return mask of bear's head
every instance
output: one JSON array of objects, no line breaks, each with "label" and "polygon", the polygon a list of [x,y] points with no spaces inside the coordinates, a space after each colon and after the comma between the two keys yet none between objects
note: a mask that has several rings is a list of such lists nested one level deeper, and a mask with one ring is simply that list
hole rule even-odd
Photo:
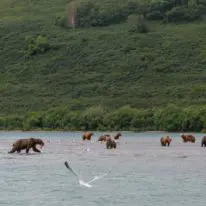
[{"label": "bear's head", "polygon": [[40,139],[35,139],[35,143],[41,146],[39,147],[41,148],[45,145],[43,141]]}]

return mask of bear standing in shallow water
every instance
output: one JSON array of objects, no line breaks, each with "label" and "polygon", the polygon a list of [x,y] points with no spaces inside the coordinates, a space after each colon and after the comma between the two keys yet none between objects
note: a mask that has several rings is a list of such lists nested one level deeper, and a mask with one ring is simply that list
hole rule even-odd
[{"label": "bear standing in shallow water", "polygon": [[167,137],[161,137],[160,141],[162,146],[168,146],[169,147],[172,140],[169,136],[165,136]]},{"label": "bear standing in shallow water", "polygon": [[89,140],[89,142],[94,134],[91,132],[85,132],[82,136],[82,140],[84,141],[85,140]]},{"label": "bear standing in shallow water", "polygon": [[9,153],[13,153],[17,151],[17,153],[18,153],[22,152],[20,151],[26,149],[26,153],[28,154],[29,150],[32,148],[34,152],[36,152],[40,153],[40,149],[39,151],[36,147],[36,145],[40,145],[42,149],[43,145],[44,147],[44,142],[40,139],[33,138],[29,138],[27,139],[20,139],[13,143],[13,147],[12,147],[11,151],[7,152]]},{"label": "bear standing in shallow water", "polygon": [[202,147],[206,147],[206,136],[204,136],[201,141],[201,145]]},{"label": "bear standing in shallow water", "polygon": [[106,148],[109,149],[115,149],[116,147],[116,142],[110,138],[110,139],[107,140],[106,144]]}]

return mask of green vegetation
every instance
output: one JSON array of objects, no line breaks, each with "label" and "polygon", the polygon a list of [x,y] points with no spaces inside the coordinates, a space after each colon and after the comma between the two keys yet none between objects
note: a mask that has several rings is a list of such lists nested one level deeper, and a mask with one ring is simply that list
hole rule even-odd
[{"label": "green vegetation", "polygon": [[95,107],[89,108],[83,112],[75,111],[71,111],[65,107],[61,107],[49,110],[45,112],[34,113],[30,113],[22,118],[23,117],[16,116],[1,118],[0,121],[0,125],[1,129],[10,129],[33,130],[39,129],[50,130],[102,130],[100,131],[109,130],[128,130],[139,131],[148,130],[181,131],[195,131],[200,132],[205,131],[206,127],[206,106],[193,106],[182,109],[174,105],[169,105],[162,109],[136,109],[129,106],[125,106],[118,109],[114,111],[110,111],[106,110],[101,107]]},{"label": "green vegetation", "polygon": [[40,35],[35,38],[30,37],[26,37],[27,47],[26,46],[27,51],[27,55],[29,56],[36,55],[42,53],[43,53],[49,50],[50,46],[49,45],[48,40],[47,38]]},{"label": "green vegetation", "polygon": [[205,82],[206,74],[206,42],[205,38],[206,26],[205,22],[206,6],[206,0],[109,0],[86,0],[82,1],[54,0],[0,0],[0,129],[32,129],[43,128],[47,129],[120,130],[149,130],[188,131],[203,131],[206,127],[205,107],[206,99],[206,86]]}]

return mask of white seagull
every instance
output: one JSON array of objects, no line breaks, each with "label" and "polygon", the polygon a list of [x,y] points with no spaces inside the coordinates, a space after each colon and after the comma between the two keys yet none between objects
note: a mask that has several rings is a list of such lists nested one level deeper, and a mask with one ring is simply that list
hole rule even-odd
[{"label": "white seagull", "polygon": [[72,169],[69,165],[67,161],[64,162],[64,163],[66,167],[66,168],[70,170],[70,173],[71,171],[73,175],[77,177],[79,184],[86,187],[90,188],[93,186],[89,183],[91,183],[107,175],[107,173],[104,174],[100,176],[96,176],[91,180],[87,182],[85,182],[85,181],[80,179],[79,177]]}]

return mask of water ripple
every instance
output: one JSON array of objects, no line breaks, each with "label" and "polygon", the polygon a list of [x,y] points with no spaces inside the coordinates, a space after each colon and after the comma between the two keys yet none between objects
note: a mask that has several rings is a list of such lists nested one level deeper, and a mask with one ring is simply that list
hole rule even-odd
[{"label": "water ripple", "polygon": [[[171,147],[167,148],[160,147],[158,133],[154,133],[158,138],[154,137],[153,133],[145,134],[139,134],[139,138],[135,138],[124,132],[127,144],[120,142],[116,150],[106,150],[105,145],[97,142],[84,142],[67,139],[70,137],[74,138],[74,135],[69,133],[36,133],[47,140],[46,145],[41,154],[33,154],[27,155],[23,151],[21,155],[7,153],[13,141],[17,136],[16,132],[9,136],[2,136],[0,140],[0,183],[1,187],[0,194],[0,206],[40,206],[55,206],[59,205],[64,206],[81,206],[85,205],[94,206],[112,206],[116,205],[121,206],[129,205],[152,206],[178,206],[182,205],[193,206],[201,206],[205,205],[205,199],[206,183],[205,179],[206,167],[205,163],[206,157],[206,149],[200,147],[199,143],[195,144],[184,144],[178,139],[172,142]],[[75,177],[65,168],[63,163],[66,159],[85,181],[109,171],[112,173],[97,181],[92,183],[93,187],[89,188],[81,187]],[[79,133],[75,133],[79,139]],[[18,137],[22,136],[21,132]]]}]

